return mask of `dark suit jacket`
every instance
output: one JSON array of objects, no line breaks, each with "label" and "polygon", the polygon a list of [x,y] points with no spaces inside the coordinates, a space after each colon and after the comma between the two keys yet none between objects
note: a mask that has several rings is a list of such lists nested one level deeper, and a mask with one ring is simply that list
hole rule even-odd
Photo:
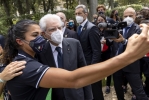
[{"label": "dark suit jacket", "polygon": [[[86,64],[82,50],[82,48],[79,41],[75,39],[69,38],[64,38],[62,43],[63,53],[63,63],[64,69],[71,71],[77,69],[77,68],[85,66]],[[64,90],[64,93],[66,100],[91,100],[93,99],[92,95],[92,91],[90,86],[85,86],[87,87],[80,88],[78,89],[66,88],[62,89]],[[49,42],[47,42],[45,46],[44,51],[40,54],[36,56],[38,56],[38,60],[42,63],[51,66],[49,67],[54,67],[56,66],[52,51]]]},{"label": "dark suit jacket", "polygon": [[[138,60],[133,63],[122,69],[124,72],[135,73],[139,73],[140,71],[140,60]],[[126,36],[126,40],[127,39],[132,36],[132,35],[136,33],[140,34],[140,27],[136,24],[134,23],[129,30]],[[124,46],[124,50],[123,51],[126,49],[126,45],[122,45]]]},{"label": "dark suit jacket", "polygon": [[101,56],[101,46],[100,39],[99,30],[95,25],[88,21],[84,26],[82,29],[82,31],[78,37],[79,40],[81,44],[83,51],[87,64],[88,65],[100,62],[101,58],[100,60]]},{"label": "dark suit jacket", "polygon": [[77,34],[76,32],[71,30],[67,28],[66,28],[64,32],[63,37],[68,38],[73,38],[78,39]]}]

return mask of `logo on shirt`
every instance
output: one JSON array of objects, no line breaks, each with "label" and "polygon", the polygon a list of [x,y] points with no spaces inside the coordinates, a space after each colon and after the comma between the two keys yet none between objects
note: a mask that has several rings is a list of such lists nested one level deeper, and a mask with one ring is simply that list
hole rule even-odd
[{"label": "logo on shirt", "polygon": [[39,72],[40,70],[43,66],[41,65],[36,72]]}]

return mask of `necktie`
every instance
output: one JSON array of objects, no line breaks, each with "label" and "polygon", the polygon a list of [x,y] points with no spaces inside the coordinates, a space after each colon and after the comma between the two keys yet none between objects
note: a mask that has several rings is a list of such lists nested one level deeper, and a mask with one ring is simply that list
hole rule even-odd
[{"label": "necktie", "polygon": [[58,53],[57,57],[58,65],[59,68],[63,68],[63,59],[61,49],[60,47],[56,47],[56,49],[55,49]]},{"label": "necktie", "polygon": [[123,35],[124,38],[127,38],[128,29],[131,27],[127,27],[126,26],[125,31]]},{"label": "necktie", "polygon": [[78,28],[78,32],[77,32],[79,36],[81,33],[81,29],[82,27],[81,24]]}]

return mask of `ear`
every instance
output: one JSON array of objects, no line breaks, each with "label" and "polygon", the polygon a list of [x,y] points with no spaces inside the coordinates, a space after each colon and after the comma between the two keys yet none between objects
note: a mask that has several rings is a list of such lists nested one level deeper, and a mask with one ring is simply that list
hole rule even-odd
[{"label": "ear", "polygon": [[41,32],[41,37],[42,35],[45,39],[46,37],[46,36],[45,32]]},{"label": "ear", "polygon": [[16,39],[16,41],[19,45],[23,45],[24,42],[20,39]]}]

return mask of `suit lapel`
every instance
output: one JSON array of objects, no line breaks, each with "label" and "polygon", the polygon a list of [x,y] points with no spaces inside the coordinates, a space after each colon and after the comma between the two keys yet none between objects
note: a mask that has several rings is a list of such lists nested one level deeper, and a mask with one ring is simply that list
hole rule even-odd
[{"label": "suit lapel", "polygon": [[135,31],[134,31],[136,27],[135,27],[134,23],[129,30],[126,36],[126,40],[127,39],[133,34],[134,34]]},{"label": "suit lapel", "polygon": [[64,32],[63,37],[67,38],[68,36],[68,34],[67,27]]},{"label": "suit lapel", "polygon": [[45,48],[44,52],[45,50],[44,54],[46,59],[44,60],[47,60],[49,66],[52,67],[56,67],[55,61],[53,55],[52,49],[49,42],[47,42]]},{"label": "suit lapel", "polygon": [[88,20],[82,29],[81,34],[80,32],[80,36],[84,34],[87,28]]},{"label": "suit lapel", "polygon": [[68,42],[67,42],[64,38],[62,44],[63,48],[62,46],[63,50],[63,65],[64,69],[67,69],[68,66],[69,68],[70,64],[70,58],[71,48]]}]

